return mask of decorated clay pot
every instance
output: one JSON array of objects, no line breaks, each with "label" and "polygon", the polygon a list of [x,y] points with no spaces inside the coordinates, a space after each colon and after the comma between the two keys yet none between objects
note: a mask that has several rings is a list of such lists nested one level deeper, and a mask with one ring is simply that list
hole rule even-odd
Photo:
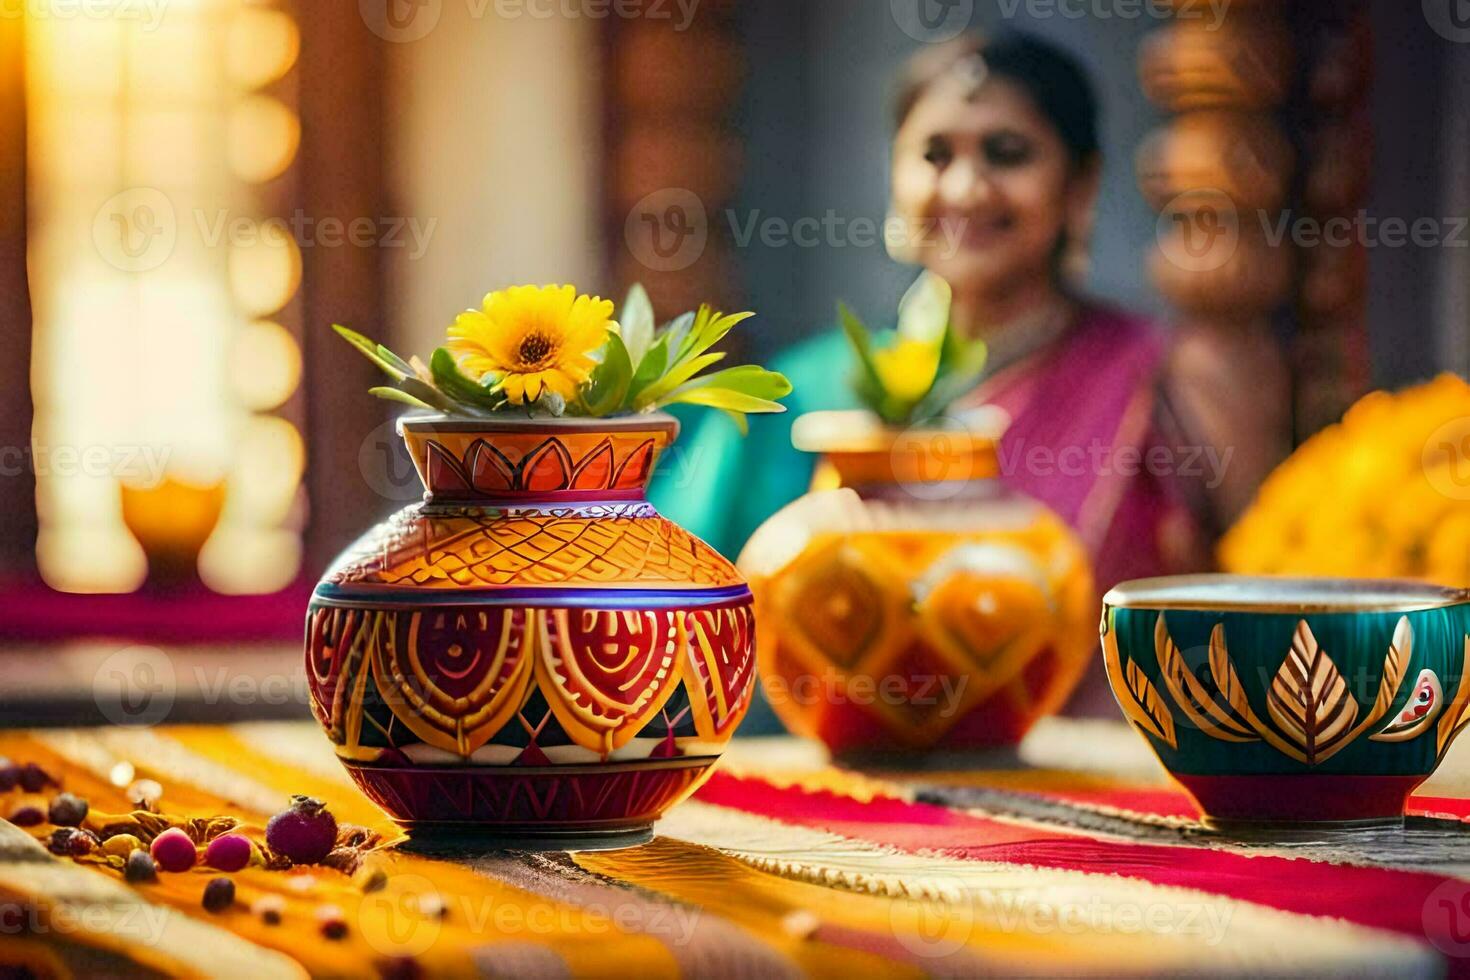
[{"label": "decorated clay pot", "polygon": [[822,454],[812,493],[772,517],[753,537],[739,561],[756,595],[759,651],[765,693],[779,716],[795,732],[821,739],[840,756],[965,751],[1015,745],[1037,719],[1059,709],[1082,675],[1096,642],[1090,631],[1096,608],[1092,577],[1082,545],[1062,521],[1039,503],[1005,489],[999,482],[994,436],[970,431],[898,431],[882,428],[866,413],[816,413],[797,420],[793,440],[801,449]]},{"label": "decorated clay pot", "polygon": [[1101,636],[1108,677],[1123,713],[1212,821],[1223,823],[1303,823],[1401,820],[1409,792],[1431,774],[1463,724],[1470,691],[1464,669],[1470,642],[1470,605],[1464,592],[1415,583],[1350,580],[1255,579],[1229,576],[1195,576],[1123,583],[1105,596]]},{"label": "decorated clay pot", "polygon": [[370,531],[335,562],[314,593],[308,617],[306,655],[313,709],[355,783],[413,834],[472,834],[509,843],[562,847],[613,846],[649,838],[652,821],[705,780],[749,705],[753,681],[752,596],[736,569],[712,548],[658,514],[645,498],[645,485],[659,456],[677,434],[677,422],[663,414],[625,418],[553,421],[413,419],[399,424],[427,494]]}]

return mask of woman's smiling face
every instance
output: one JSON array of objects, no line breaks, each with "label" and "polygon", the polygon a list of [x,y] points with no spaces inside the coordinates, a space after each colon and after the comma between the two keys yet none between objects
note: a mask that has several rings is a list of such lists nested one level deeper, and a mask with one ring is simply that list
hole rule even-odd
[{"label": "woman's smiling face", "polygon": [[895,137],[893,165],[893,201],[898,214],[910,221],[909,255],[962,291],[992,293],[1053,272],[1056,249],[1069,222],[1084,218],[1092,205],[1096,184],[1093,167],[1076,168],[1058,132],[1019,85],[1004,78],[990,78],[977,88],[958,71],[937,79],[917,99]]}]

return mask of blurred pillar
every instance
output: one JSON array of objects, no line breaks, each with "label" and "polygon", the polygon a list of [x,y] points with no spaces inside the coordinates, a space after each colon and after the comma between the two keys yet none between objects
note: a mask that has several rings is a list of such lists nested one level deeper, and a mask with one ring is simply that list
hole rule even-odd
[{"label": "blurred pillar", "polygon": [[[381,253],[378,248],[338,247],[303,249],[303,376],[309,449],[306,481],[311,512],[306,534],[308,572],[314,573],[391,506],[368,485],[359,464],[360,451],[388,415],[366,391],[377,382],[376,369],[346,348],[329,326],[341,322],[375,338],[384,335]],[[309,3],[300,4],[301,54],[298,71],[302,138],[299,170],[301,207],[307,216],[377,219],[387,214],[382,201],[383,50],[385,41],[368,29],[356,3]]]},{"label": "blurred pillar", "polygon": [[605,235],[612,274],[620,289],[641,281],[648,289],[661,319],[708,301],[732,309],[740,295],[724,212],[733,198],[740,176],[743,145],[727,118],[739,94],[744,68],[740,40],[733,21],[735,0],[705,0],[687,21],[667,16],[665,4],[647,3],[638,8],[645,15],[607,21],[605,57],[608,97],[605,107],[606,169],[605,180]]},{"label": "blurred pillar", "polygon": [[24,19],[0,16],[0,336],[5,337],[5,356],[0,359],[0,567],[7,571],[34,569],[36,528],[34,475],[29,464],[33,410],[30,394],[30,370],[32,325],[26,269],[26,148],[24,74]]},{"label": "blurred pillar", "polygon": [[1293,352],[1296,435],[1300,440],[1339,420],[1349,407],[1372,388],[1372,369],[1367,323],[1369,250],[1356,219],[1366,205],[1372,177],[1373,131],[1366,108],[1373,70],[1372,30],[1364,3],[1352,1],[1330,5],[1304,5],[1297,15],[1297,32],[1304,57],[1302,81],[1292,114],[1293,126],[1302,133],[1301,214],[1326,228],[1332,223],[1356,229],[1346,240],[1326,241],[1302,250],[1302,271],[1296,298],[1297,329]]}]

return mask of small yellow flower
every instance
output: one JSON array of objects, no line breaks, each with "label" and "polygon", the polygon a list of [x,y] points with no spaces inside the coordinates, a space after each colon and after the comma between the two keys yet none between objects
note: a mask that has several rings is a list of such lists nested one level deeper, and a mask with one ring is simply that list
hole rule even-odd
[{"label": "small yellow flower", "polygon": [[905,402],[916,402],[928,393],[934,382],[939,366],[940,352],[938,344],[914,339],[901,339],[885,349],[876,350],[873,355],[874,363],[883,386],[892,397]]},{"label": "small yellow flower", "polygon": [[577,294],[573,285],[550,286],[517,286],[487,294],[480,310],[466,310],[449,326],[447,347],[464,373],[478,381],[493,377],[511,405],[535,403],[548,390],[571,402],[580,386],[586,382],[595,364],[590,355],[605,343],[612,324],[613,303],[600,298]]}]

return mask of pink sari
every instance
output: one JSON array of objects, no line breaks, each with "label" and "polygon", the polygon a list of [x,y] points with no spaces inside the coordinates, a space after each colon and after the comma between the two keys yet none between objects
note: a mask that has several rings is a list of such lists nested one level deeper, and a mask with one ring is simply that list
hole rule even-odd
[{"label": "pink sari", "polygon": [[[1200,529],[1188,506],[1190,470],[1200,465],[1199,450],[1165,434],[1159,424],[1159,381],[1167,348],[1164,337],[1149,322],[1107,308],[1085,308],[1076,325],[1054,344],[995,374],[966,399],[967,405],[995,404],[1012,417],[999,449],[1002,480],[1050,507],[1079,532],[1093,560],[1099,594],[1123,580],[1189,570],[1191,553],[1198,564]],[[1073,710],[1111,709],[1111,699],[1098,669],[1074,698]]]}]

